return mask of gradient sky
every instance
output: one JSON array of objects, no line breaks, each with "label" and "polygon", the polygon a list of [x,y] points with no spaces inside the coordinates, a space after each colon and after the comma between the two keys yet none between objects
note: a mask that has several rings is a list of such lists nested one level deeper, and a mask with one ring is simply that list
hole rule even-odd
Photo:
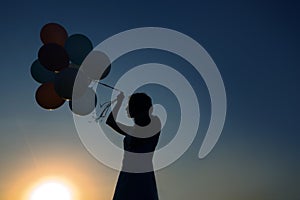
[{"label": "gradient sky", "polygon": [[[37,106],[34,98],[35,90],[39,85],[30,77],[30,65],[37,57],[37,52],[41,45],[38,32],[45,23],[54,22],[62,24],[67,30],[69,34],[82,33],[89,37],[94,45],[115,34],[128,29],[149,26],[165,27],[185,33],[200,43],[209,53],[219,68],[225,84],[228,101],[228,111],[224,129],[219,141],[209,156],[202,160],[198,159],[197,155],[209,117],[208,100],[203,100],[200,104],[205,119],[193,144],[183,157],[170,166],[156,173],[157,181],[161,200],[184,199],[225,200],[280,200],[285,199],[296,200],[300,198],[299,186],[300,182],[300,135],[299,118],[300,86],[299,78],[300,68],[300,22],[300,3],[296,1],[213,1],[206,1],[81,1],[63,2],[53,1],[2,2],[0,9],[1,32],[0,87],[1,91],[0,140],[0,200],[21,199],[33,183],[46,176],[58,176],[67,179],[77,190],[82,200],[107,200],[112,196],[118,173],[106,167],[97,161],[85,150],[76,132],[71,113],[66,105],[52,112],[46,111]],[[166,63],[184,67],[183,61],[165,52],[151,51],[127,55],[117,60],[107,81],[113,83],[121,73],[116,66],[123,64],[124,68],[151,61]],[[207,95],[202,82],[197,90],[204,92],[196,94],[200,97]],[[202,78],[191,76],[190,81],[197,85]],[[176,103],[170,94],[166,101],[176,107]],[[176,128],[176,123],[168,123],[169,130]],[[171,138],[170,132],[165,139]],[[189,73],[183,69],[181,73]],[[159,96],[154,100],[159,102]]]}]

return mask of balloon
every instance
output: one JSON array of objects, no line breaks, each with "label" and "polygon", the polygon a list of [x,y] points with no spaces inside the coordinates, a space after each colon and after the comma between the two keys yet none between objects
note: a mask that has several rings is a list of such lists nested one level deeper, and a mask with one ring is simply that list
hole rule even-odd
[{"label": "balloon", "polygon": [[98,51],[93,51],[89,53],[86,58],[83,62],[81,68],[86,75],[90,78],[96,80],[100,80],[106,77],[109,73],[111,68],[111,64],[110,60],[107,55],[102,52]]},{"label": "balloon", "polygon": [[50,82],[46,82],[48,83],[43,83],[37,90],[35,96],[35,98],[38,104],[43,108],[48,110],[52,110],[57,108],[64,104],[65,100],[64,100],[55,92],[54,88],[54,84]]},{"label": "balloon", "polygon": [[[82,96],[85,92],[89,85],[91,81],[79,70],[74,68],[66,68],[62,70],[57,74],[56,75],[54,83],[55,85],[55,90],[60,97],[67,100],[71,100],[72,98],[73,97],[78,98]],[[72,90],[75,85],[76,90]],[[76,83],[75,81],[76,78]]]},{"label": "balloon", "polygon": [[31,67],[30,72],[31,70],[31,74],[34,80],[40,83],[50,82],[54,80],[55,76],[55,73],[51,71],[50,71],[43,66],[42,66],[38,60],[36,60],[32,63]]},{"label": "balloon", "polygon": [[69,56],[71,61],[76,64],[81,65],[81,64],[85,58],[93,48],[93,46],[90,40],[85,36],[81,34],[75,34],[68,37],[68,38],[65,43],[65,48]]},{"label": "balloon", "polygon": [[69,58],[67,53],[63,47],[57,44],[53,43],[49,43],[42,46],[39,50],[38,55],[38,59],[42,65],[51,71],[59,71],[64,68],[68,67],[69,63]]},{"label": "balloon", "polygon": [[84,95],[81,97],[80,98],[69,101],[69,106],[71,110],[74,114],[80,115],[82,116],[90,114],[95,108],[97,104],[97,98],[96,94],[93,90],[92,88],[88,88]]},{"label": "balloon", "polygon": [[67,32],[64,27],[56,23],[49,23],[45,25],[41,28],[40,35],[41,40],[44,44],[53,43],[55,43],[59,45],[64,46],[66,40],[68,36]]}]

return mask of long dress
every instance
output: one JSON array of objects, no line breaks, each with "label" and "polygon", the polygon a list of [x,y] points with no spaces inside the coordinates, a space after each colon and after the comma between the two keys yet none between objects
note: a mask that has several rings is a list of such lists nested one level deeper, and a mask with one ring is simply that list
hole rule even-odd
[{"label": "long dress", "polygon": [[[123,165],[122,170],[119,175],[113,198],[113,200],[158,200],[158,195],[156,183],[155,176],[152,163],[153,153],[157,145],[160,133],[160,130],[158,133],[150,137],[144,138],[139,138],[126,134],[123,142],[124,148],[124,152]],[[145,162],[148,168],[147,172],[137,173],[127,172],[126,167],[141,164],[145,167]],[[135,160],[135,164],[130,157],[130,153],[146,153],[149,155],[145,157],[139,157]]]}]

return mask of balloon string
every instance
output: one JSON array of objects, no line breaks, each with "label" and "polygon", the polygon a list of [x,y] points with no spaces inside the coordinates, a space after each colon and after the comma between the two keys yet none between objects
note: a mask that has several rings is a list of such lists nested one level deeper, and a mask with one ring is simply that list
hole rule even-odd
[{"label": "balloon string", "polygon": [[97,82],[100,84],[107,87],[120,92],[122,91],[118,89],[104,83]]},{"label": "balloon string", "polygon": [[[100,114],[100,115],[95,118],[96,121],[99,121],[99,119],[102,123],[102,121],[106,116],[110,107],[112,106],[110,105],[117,101],[117,99],[112,100],[114,101],[108,101],[102,104],[100,104],[100,108],[102,109],[103,107],[103,109]],[[93,80],[97,83],[111,89],[118,91],[118,92],[122,93],[124,92],[114,87],[104,83],[99,82],[101,81]]]},{"label": "balloon string", "polygon": [[102,104],[100,104],[100,108],[104,107],[104,108],[98,117],[96,117],[96,121],[99,121],[99,119],[102,123],[102,121],[105,117],[106,116],[111,105],[112,104],[116,101],[118,100],[116,99],[112,101],[108,101]]},{"label": "balloon string", "polygon": [[99,84],[109,88],[115,90],[119,92],[123,92],[122,91],[114,87],[104,83],[102,83],[99,81],[93,80]]}]

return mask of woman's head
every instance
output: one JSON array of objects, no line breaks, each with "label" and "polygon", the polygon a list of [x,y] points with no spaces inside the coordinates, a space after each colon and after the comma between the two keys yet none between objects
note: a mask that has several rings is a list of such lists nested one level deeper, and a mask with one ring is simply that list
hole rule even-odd
[{"label": "woman's head", "polygon": [[135,118],[141,116],[148,116],[149,114],[149,112],[152,107],[152,101],[150,97],[147,94],[143,93],[135,93],[130,96],[128,106],[128,112],[130,117]]}]

